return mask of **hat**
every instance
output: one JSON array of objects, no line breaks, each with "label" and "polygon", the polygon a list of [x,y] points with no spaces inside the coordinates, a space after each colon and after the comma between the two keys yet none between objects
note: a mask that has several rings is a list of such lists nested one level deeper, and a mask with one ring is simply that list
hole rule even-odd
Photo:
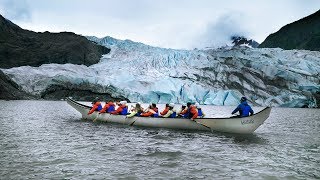
[{"label": "hat", "polygon": [[246,101],[248,99],[245,97],[243,97],[239,100],[242,102]]},{"label": "hat", "polygon": [[125,105],[127,102],[128,101],[120,101],[119,104]]},{"label": "hat", "polygon": [[174,103],[170,103],[169,105],[170,107],[174,107]]}]

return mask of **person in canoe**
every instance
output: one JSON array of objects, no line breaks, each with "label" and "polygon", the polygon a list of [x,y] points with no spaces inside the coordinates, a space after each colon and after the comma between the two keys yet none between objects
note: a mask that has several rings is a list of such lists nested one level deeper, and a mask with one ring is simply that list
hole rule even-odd
[{"label": "person in canoe", "polygon": [[160,112],[161,117],[162,116],[166,114],[167,114],[167,113],[169,110],[169,104],[167,104],[166,103],[165,108],[162,112]]},{"label": "person in canoe", "polygon": [[198,112],[198,118],[203,118],[205,115],[202,110],[198,102],[197,104],[196,102],[195,106]]},{"label": "person in canoe", "polygon": [[177,115],[174,109],[174,105],[175,104],[171,103],[170,102],[168,112],[161,117],[168,118],[168,117],[171,118],[175,118]]},{"label": "person in canoe", "polygon": [[105,112],[109,113],[115,110],[115,104],[111,101],[109,101],[109,102],[105,104],[105,105],[102,109],[101,111],[100,109],[100,113],[107,113]]},{"label": "person in canoe", "polygon": [[95,98],[95,99],[91,104],[93,105],[89,112],[88,111],[88,115],[92,114],[93,112],[97,110],[98,111],[102,110],[102,106],[100,100],[99,102],[99,98]]},{"label": "person in canoe", "polygon": [[117,114],[122,115],[127,115],[128,109],[126,103],[127,105],[127,101],[120,101],[118,105],[118,108],[114,111],[113,111],[110,113],[115,115]]},{"label": "person in canoe", "polygon": [[179,113],[183,116],[182,117],[186,118],[190,118],[192,120],[196,119],[198,116],[198,111],[195,105],[193,105],[189,102],[188,101],[186,109],[183,112]]},{"label": "person in canoe", "polygon": [[250,115],[250,116],[254,114],[254,112],[250,106],[249,104],[248,106],[247,99],[246,97],[242,97],[240,100],[240,104],[237,107],[232,113],[233,114],[237,113],[238,111],[239,113],[239,115],[235,117],[246,117]]},{"label": "person in canoe", "polygon": [[147,109],[146,112],[141,113],[140,117],[141,116],[142,117],[156,117],[160,116],[158,114],[158,107],[157,109],[156,104],[152,103]]},{"label": "person in canoe", "polygon": [[178,117],[183,117],[183,114],[182,114],[186,109],[186,105],[182,105],[181,109],[176,112]]},{"label": "person in canoe", "polygon": [[128,115],[126,116],[129,117],[129,118],[135,116],[140,116],[140,115],[143,111],[143,109],[140,102],[136,103],[136,106],[132,107],[131,111],[130,109],[131,113]]}]

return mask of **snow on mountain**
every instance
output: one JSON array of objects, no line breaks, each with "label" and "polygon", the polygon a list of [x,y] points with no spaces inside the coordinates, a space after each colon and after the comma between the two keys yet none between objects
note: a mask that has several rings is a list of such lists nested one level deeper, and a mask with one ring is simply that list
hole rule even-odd
[{"label": "snow on mountain", "polygon": [[267,105],[293,107],[316,107],[319,102],[320,90],[320,52],[313,51],[270,49],[258,49],[242,47],[224,48],[204,50],[179,50],[154,47],[128,40],[118,40],[111,37],[100,38],[92,37],[87,37],[88,39],[111,49],[110,53],[102,57],[99,63],[89,66],[67,64],[63,65],[55,64],[46,64],[39,67],[32,67],[26,66],[2,70],[28,92],[37,95],[44,92],[52,85],[59,85],[70,89],[75,88],[89,89],[96,93],[111,93],[114,97],[119,96],[128,98],[132,102],[138,101],[148,103],[152,102],[159,103],[184,103],[190,101],[202,104],[223,105],[237,105],[241,96],[247,96],[254,105]]}]

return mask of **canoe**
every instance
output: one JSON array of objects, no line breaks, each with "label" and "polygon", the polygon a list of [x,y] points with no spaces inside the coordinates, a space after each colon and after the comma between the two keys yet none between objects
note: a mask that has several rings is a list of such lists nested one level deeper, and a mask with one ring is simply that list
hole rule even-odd
[{"label": "canoe", "polygon": [[164,128],[179,129],[190,130],[213,131],[232,133],[247,134],[253,133],[257,128],[263,124],[265,120],[269,117],[271,111],[271,107],[267,107],[252,116],[239,118],[200,118],[193,121],[189,119],[183,118],[167,118],[141,117],[135,116],[131,118],[127,118],[126,116],[122,115],[112,115],[108,113],[104,113],[100,114],[96,111],[90,115],[87,115],[91,108],[91,107],[80,103],[68,97],[66,100],[68,104],[81,113],[82,119],[89,120],[94,120],[111,123],[115,123],[133,126],[151,127]]}]

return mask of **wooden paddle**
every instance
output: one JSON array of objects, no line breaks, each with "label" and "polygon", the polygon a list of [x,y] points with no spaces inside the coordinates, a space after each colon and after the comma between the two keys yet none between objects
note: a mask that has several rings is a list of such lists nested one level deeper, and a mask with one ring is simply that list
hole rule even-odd
[{"label": "wooden paddle", "polygon": [[204,124],[197,121],[195,120],[197,119],[191,120],[190,118],[190,120],[203,126],[207,128],[212,129],[210,127]]},{"label": "wooden paddle", "polygon": [[100,115],[100,113],[98,113],[98,114],[94,120],[93,121],[93,122],[97,122],[96,121]]}]

